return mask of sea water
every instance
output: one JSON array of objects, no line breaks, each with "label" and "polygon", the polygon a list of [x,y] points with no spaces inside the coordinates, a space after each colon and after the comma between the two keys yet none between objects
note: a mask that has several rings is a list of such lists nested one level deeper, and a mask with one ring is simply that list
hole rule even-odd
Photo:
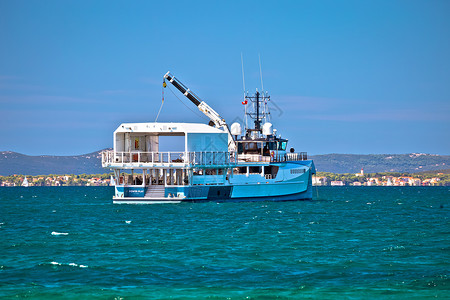
[{"label": "sea water", "polygon": [[450,297],[450,191],[449,187],[321,187],[314,191],[316,199],[309,201],[220,203],[215,202],[147,205],[112,205],[113,188],[107,187],[18,187],[14,188],[0,188],[0,297],[13,298],[17,297],[81,299],[193,299],[201,298],[224,299],[267,299],[324,298],[328,299],[407,298],[417,299]]}]

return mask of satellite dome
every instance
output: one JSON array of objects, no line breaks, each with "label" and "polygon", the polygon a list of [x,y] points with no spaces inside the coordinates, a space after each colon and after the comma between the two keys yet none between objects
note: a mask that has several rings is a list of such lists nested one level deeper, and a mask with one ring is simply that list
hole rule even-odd
[{"label": "satellite dome", "polygon": [[241,124],[236,122],[231,125],[231,134],[236,136],[237,135],[241,135],[242,133]]},{"label": "satellite dome", "polygon": [[262,132],[263,130],[263,135],[271,135],[273,134],[273,130],[272,127],[273,127],[272,123],[267,122],[267,124],[266,122],[263,126]]}]

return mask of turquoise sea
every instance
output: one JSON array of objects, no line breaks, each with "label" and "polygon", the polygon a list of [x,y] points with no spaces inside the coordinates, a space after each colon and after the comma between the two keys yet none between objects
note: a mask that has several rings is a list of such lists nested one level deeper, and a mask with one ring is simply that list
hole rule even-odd
[{"label": "turquoise sea", "polygon": [[318,198],[312,201],[219,203],[214,202],[153,205],[113,205],[111,199],[114,190],[109,187],[20,187],[14,188],[0,188],[0,298],[71,299],[274,299],[318,298],[323,299],[366,299],[370,298],[399,299],[450,298],[450,187],[319,187],[314,193]]}]

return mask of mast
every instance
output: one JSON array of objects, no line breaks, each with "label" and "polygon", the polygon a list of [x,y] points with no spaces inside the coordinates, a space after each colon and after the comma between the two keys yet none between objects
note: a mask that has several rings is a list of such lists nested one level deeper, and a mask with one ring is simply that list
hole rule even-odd
[{"label": "mast", "polygon": [[[245,114],[254,120],[254,128],[246,128],[247,134],[248,135],[252,134],[252,137],[257,138],[262,134],[262,124],[263,120],[267,121],[270,113],[267,109],[267,101],[270,101],[270,96],[263,92],[261,94],[257,89],[254,96],[245,96],[246,101],[243,102],[243,104],[248,105],[245,103],[251,102],[252,104],[248,109],[246,108]],[[264,107],[260,106],[264,105]]]},{"label": "mast", "polygon": [[260,124],[261,123],[259,113],[259,104],[260,100],[259,99],[260,94],[257,90],[256,93],[256,113],[255,126],[255,130],[261,131]]}]

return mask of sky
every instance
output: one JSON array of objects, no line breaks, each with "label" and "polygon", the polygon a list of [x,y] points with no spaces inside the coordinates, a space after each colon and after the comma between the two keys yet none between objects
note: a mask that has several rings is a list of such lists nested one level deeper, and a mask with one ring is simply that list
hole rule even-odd
[{"label": "sky", "polygon": [[[241,53],[243,57],[246,90],[251,93],[261,89],[259,59],[260,55],[264,89],[271,95],[272,123],[282,137],[288,138],[290,146],[313,155],[332,153],[380,154],[423,153],[450,155],[450,1],[260,1],[12,1],[0,0],[0,151],[14,151],[29,155],[78,155],[112,147],[114,130],[123,122],[154,122],[162,101],[162,77],[168,70],[211,106],[230,123],[243,118],[243,91]],[[194,105],[173,87],[164,91],[165,100],[158,121],[165,122],[207,122]]]}]

